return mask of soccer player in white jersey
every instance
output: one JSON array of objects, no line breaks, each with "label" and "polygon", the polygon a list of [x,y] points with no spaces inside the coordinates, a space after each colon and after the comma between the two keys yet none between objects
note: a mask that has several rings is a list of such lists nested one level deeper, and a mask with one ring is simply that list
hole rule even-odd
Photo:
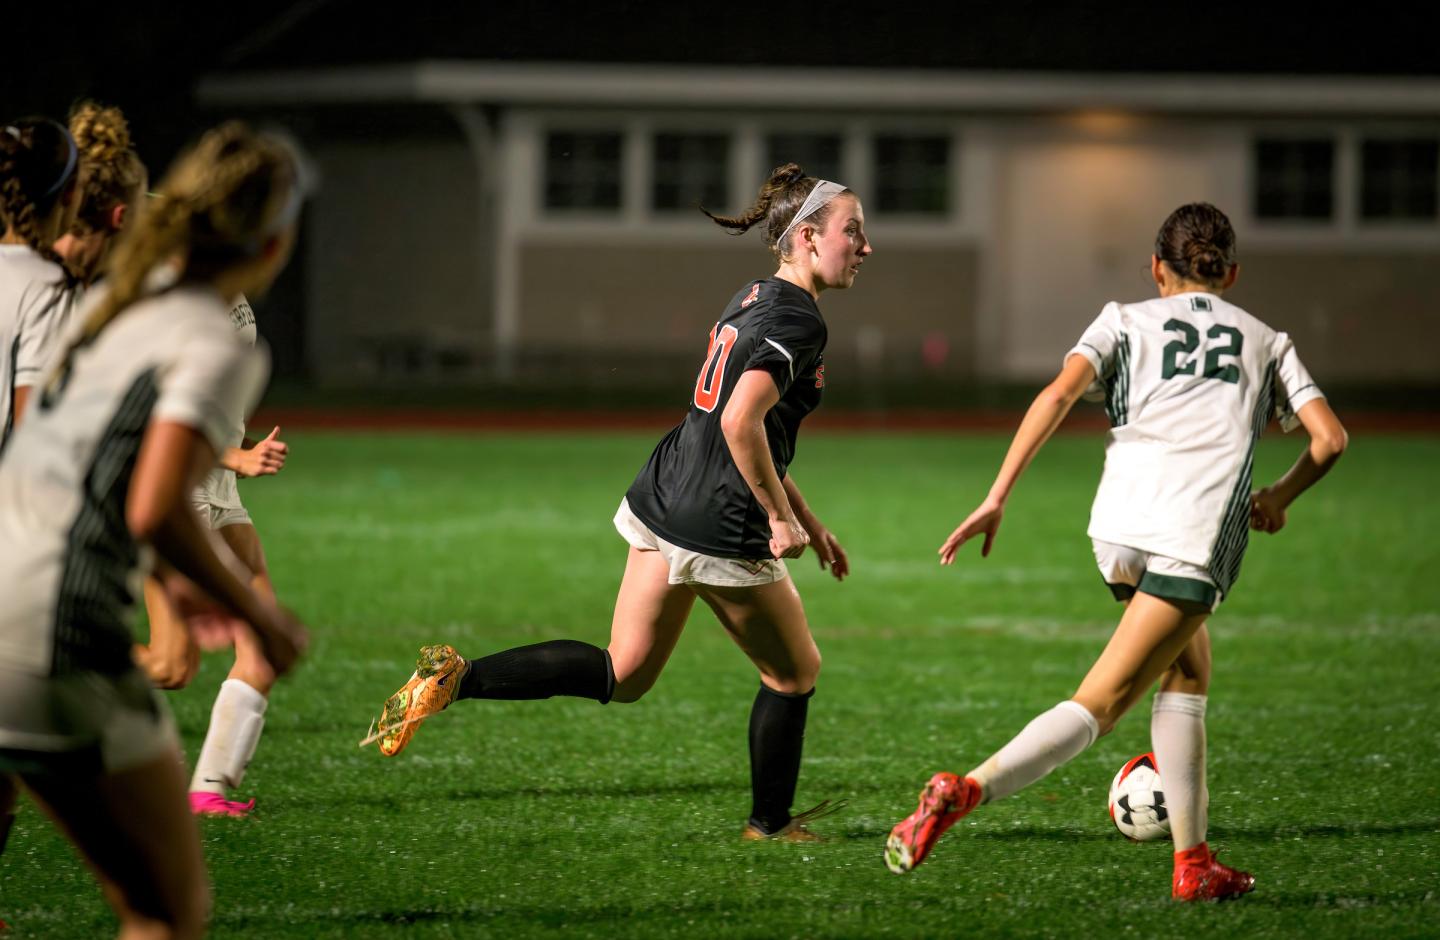
[{"label": "soccer player in white jersey", "polygon": [[[258,745],[271,690],[276,678],[258,642],[243,632],[234,635],[235,662],[213,705],[210,725],[195,766],[189,796],[193,813],[205,815],[245,816],[254,806],[254,801],[227,800],[226,791],[239,786]],[[251,587],[269,597],[275,596],[263,550],[251,517],[240,500],[236,478],[272,475],[283,469],[289,446],[278,439],[279,427],[259,442],[245,438],[244,413],[229,414],[229,432],[219,460],[192,494],[192,503],[203,524],[218,534],[249,570]],[[148,579],[144,590],[151,631],[149,644],[136,649],[136,659],[159,688],[184,688],[198,669],[198,649],[190,633],[179,620],[158,580]],[[249,301],[242,295],[230,306],[229,321],[240,344],[254,348],[257,337],[255,317]]]},{"label": "soccer player in white jersey", "polygon": [[[984,534],[982,556],[989,556],[1010,493],[1028,464],[1082,394],[1103,391],[1111,421],[1103,478],[1095,499],[1089,529],[1101,574],[1126,609],[1111,639],[1073,697],[1034,719],[1020,734],[964,777],[942,772],[928,781],[916,812],[892,829],[884,857],[897,874],[919,865],[945,830],[981,803],[994,802],[1038,780],[1106,734],[1157,680],[1161,683],[1152,708],[1152,744],[1164,781],[1175,848],[1171,896],[1188,901],[1231,898],[1253,890],[1253,877],[1217,862],[1207,843],[1204,717],[1211,665],[1206,619],[1235,584],[1250,527],[1273,534],[1285,526],[1287,506],[1331,468],[1346,446],[1346,433],[1298,357],[1291,340],[1220,296],[1238,277],[1233,229],[1224,214],[1209,204],[1189,204],[1174,211],[1159,231],[1150,267],[1161,297],[1140,304],[1108,304],[1066,357],[1062,371],[1029,408],[987,498],[941,545],[941,563],[949,565],[964,542]],[[1251,493],[1252,447],[1274,414],[1286,430],[1303,424],[1311,440],[1290,470],[1275,483]]]},{"label": "soccer player in white jersey", "polygon": [[[171,171],[156,201],[118,247],[102,295],[70,331],[0,465],[0,654],[0,773],[15,774],[91,863],[120,922],[121,937],[198,937],[204,930],[209,900],[198,830],[188,809],[174,725],[162,700],[131,659],[131,583],[153,561],[174,603],[185,616],[216,616],[208,596],[233,618],[230,629],[254,631],[276,672],[285,672],[305,646],[304,628],[289,614],[245,583],[249,574],[225,547],[212,544],[187,500],[226,442],[230,415],[254,401],[264,383],[265,357],[234,342],[224,298],[268,287],[290,254],[300,200],[293,158],[280,143],[228,124],[206,135]],[[179,257],[179,279],[158,289],[151,272]]]},{"label": "soccer player in white jersey", "polygon": [[73,298],[69,279],[51,245],[74,224],[83,180],[80,153],[67,128],[47,118],[28,118],[0,127],[0,214],[5,229],[0,241],[0,451],[13,429],[42,370],[58,344]]},{"label": "soccer player in white jersey", "polygon": [[[80,199],[82,179],[79,150],[69,132],[57,122],[35,117],[0,126],[0,289],[0,455],[47,359],[53,353],[73,299],[68,278],[50,244],[73,224]],[[0,771],[0,853],[11,829],[17,788],[11,777]]]}]

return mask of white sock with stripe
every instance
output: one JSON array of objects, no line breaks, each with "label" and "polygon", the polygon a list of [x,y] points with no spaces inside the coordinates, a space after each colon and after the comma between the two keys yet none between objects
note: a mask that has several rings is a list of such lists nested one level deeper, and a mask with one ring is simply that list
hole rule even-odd
[{"label": "white sock with stripe", "polygon": [[257,747],[268,702],[266,697],[248,684],[238,679],[227,679],[222,685],[213,706],[210,725],[195,768],[190,787],[191,792],[210,792],[224,795],[226,790],[238,787],[243,779],[245,770]]},{"label": "white sock with stripe", "polygon": [[1014,739],[967,775],[981,784],[984,794],[983,802],[992,802],[1010,795],[1037,781],[1093,744],[1099,733],[1098,723],[1088,709],[1073,701],[1067,700],[1035,718]]},{"label": "white sock with stripe", "polygon": [[1151,737],[1168,812],[1175,851],[1183,851],[1206,841],[1208,821],[1208,790],[1206,782],[1206,736],[1204,723],[1207,699],[1205,695],[1160,692],[1156,694],[1152,707]]}]

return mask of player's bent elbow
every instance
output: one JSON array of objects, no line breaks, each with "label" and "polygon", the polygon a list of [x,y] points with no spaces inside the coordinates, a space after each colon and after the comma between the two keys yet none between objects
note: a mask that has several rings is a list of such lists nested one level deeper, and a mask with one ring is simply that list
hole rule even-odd
[{"label": "player's bent elbow", "polygon": [[1084,389],[1072,391],[1057,381],[1045,387],[1037,397],[1037,401],[1048,408],[1064,412],[1069,410],[1079,399]]},{"label": "player's bent elbow", "polygon": [[723,435],[728,444],[733,445],[738,440],[742,439],[753,425],[751,416],[738,409],[732,409],[728,409],[722,414],[720,424]]},{"label": "player's bent elbow", "polygon": [[1341,427],[1337,426],[1335,430],[1326,435],[1322,443],[1334,460],[1339,457],[1347,450],[1349,440],[1348,433]]}]

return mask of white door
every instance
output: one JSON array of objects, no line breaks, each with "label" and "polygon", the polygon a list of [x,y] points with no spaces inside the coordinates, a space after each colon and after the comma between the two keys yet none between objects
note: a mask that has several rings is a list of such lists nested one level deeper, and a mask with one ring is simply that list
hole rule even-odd
[{"label": "white door", "polygon": [[1005,168],[1006,181],[1000,256],[1004,268],[1002,298],[1005,372],[1016,378],[1041,379],[1054,375],[1062,357],[1108,300],[1133,301],[1155,296],[1148,268],[1156,233],[1169,212],[1188,201],[1217,201],[1218,156],[1206,136],[1177,131],[1173,137],[1119,141],[1023,139],[1014,141]]}]

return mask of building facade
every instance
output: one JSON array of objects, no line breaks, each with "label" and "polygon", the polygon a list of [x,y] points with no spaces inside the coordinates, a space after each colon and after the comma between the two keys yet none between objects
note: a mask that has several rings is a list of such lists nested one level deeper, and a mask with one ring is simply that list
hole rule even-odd
[{"label": "building facade", "polygon": [[1242,271],[1232,299],[1294,336],[1313,372],[1331,382],[1440,385],[1440,279],[1440,80],[962,73],[424,63],[410,66],[218,75],[201,84],[201,100],[216,112],[270,113],[297,129],[319,167],[324,183],[309,212],[303,258],[306,358],[315,379],[334,386],[382,381],[647,384],[699,363],[713,319],[736,288],[775,267],[756,234],[732,239],[699,214],[745,209],[773,165],[794,161],[861,194],[875,252],[852,290],[821,297],[832,335],[826,359],[855,383],[1027,381],[1046,377],[1105,301],[1151,297],[1148,260],[1160,221],[1180,203],[1206,199],[1227,211],[1239,232]]}]

